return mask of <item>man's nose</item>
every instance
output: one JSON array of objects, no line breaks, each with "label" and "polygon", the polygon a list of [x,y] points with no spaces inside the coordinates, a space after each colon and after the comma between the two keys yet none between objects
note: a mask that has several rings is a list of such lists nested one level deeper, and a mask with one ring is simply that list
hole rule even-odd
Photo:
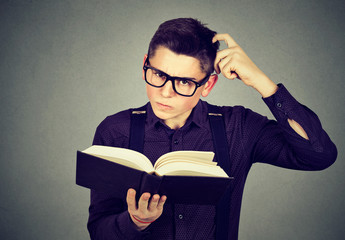
[{"label": "man's nose", "polygon": [[172,83],[172,81],[167,81],[163,87],[161,88],[161,92],[162,96],[166,97],[170,97],[174,95],[172,94],[175,94]]}]

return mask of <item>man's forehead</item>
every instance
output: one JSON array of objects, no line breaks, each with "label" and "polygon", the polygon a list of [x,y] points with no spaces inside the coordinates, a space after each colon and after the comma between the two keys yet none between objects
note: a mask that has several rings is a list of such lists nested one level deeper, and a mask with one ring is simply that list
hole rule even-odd
[{"label": "man's forehead", "polygon": [[201,68],[200,62],[197,58],[181,54],[178,54],[172,51],[165,47],[160,47],[155,50],[154,54],[149,60],[151,66],[156,68],[172,76],[188,77],[193,78],[199,78],[205,75]]}]

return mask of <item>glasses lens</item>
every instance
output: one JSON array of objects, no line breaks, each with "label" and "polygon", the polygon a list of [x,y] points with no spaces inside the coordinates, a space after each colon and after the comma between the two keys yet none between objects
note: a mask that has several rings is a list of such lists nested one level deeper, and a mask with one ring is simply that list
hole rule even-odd
[{"label": "glasses lens", "polygon": [[166,76],[159,72],[153,69],[148,68],[146,72],[146,81],[150,84],[154,86],[159,87],[163,86],[166,80]]},{"label": "glasses lens", "polygon": [[174,82],[175,87],[176,91],[177,92],[183,95],[188,95],[186,96],[193,95],[193,94],[196,88],[196,84],[193,82],[189,80],[183,79],[175,79]]}]

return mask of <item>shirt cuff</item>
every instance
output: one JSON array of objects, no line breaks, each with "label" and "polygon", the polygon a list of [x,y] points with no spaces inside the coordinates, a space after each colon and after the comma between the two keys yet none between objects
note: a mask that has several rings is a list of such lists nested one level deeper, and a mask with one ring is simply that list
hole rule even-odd
[{"label": "shirt cuff", "polygon": [[311,143],[315,151],[322,152],[323,148],[319,141],[319,133],[322,129],[317,117],[312,111],[305,106],[299,103],[288,91],[283,84],[278,84],[278,89],[276,93],[269,97],[263,99],[263,100],[269,108],[279,124],[287,131],[292,135],[300,137],[290,126],[287,119],[291,119],[299,123],[306,132],[310,140],[304,140]]},{"label": "shirt cuff", "polygon": [[294,109],[300,105],[297,101],[288,91],[283,84],[278,84],[278,89],[276,93],[269,97],[265,98],[263,98],[263,100],[269,108],[276,119],[279,122],[287,120],[288,118],[292,118],[293,113]]},{"label": "shirt cuff", "polygon": [[127,239],[144,239],[148,234],[149,236],[149,232],[144,230],[145,231],[139,231],[136,227],[134,223],[132,221],[129,215],[128,211],[126,211],[119,214],[117,221],[118,226],[121,231],[126,238]]}]

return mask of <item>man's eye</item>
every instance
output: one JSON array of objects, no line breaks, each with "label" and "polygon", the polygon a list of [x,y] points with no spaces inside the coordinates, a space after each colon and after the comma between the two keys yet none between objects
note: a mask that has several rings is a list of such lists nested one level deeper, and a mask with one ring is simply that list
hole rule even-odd
[{"label": "man's eye", "polygon": [[189,86],[190,85],[190,81],[186,80],[180,80],[179,83],[180,85],[185,86]]},{"label": "man's eye", "polygon": [[154,75],[159,78],[165,79],[165,75],[157,71],[154,71]]}]

